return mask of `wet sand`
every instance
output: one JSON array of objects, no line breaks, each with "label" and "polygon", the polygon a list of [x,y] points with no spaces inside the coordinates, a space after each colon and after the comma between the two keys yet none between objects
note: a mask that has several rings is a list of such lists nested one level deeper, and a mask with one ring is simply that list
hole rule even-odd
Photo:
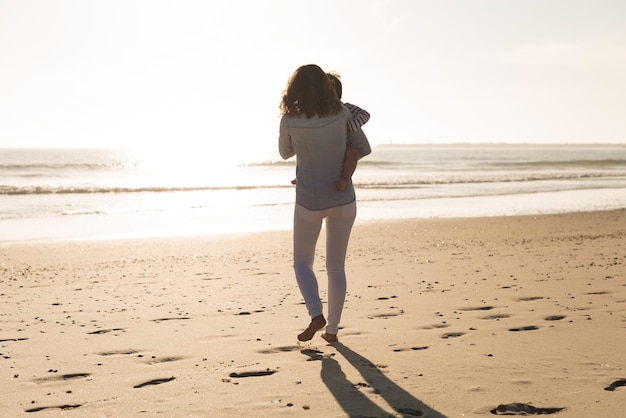
[{"label": "wet sand", "polygon": [[[413,220],[358,223],[354,229],[347,262],[348,292],[338,344],[328,344],[318,334],[308,343],[298,343],[296,337],[309,322],[291,269],[291,233],[286,231],[214,237],[0,244],[0,416],[322,416],[410,416],[442,417],[552,414],[559,417],[622,416],[626,411],[626,210],[523,217]],[[321,251],[316,266],[323,295],[326,288]]]}]

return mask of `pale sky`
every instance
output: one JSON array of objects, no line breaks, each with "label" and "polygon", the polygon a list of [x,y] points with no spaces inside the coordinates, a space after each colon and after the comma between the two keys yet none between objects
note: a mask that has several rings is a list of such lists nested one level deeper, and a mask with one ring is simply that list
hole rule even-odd
[{"label": "pale sky", "polygon": [[514,142],[626,142],[626,1],[622,0],[250,0],[207,1],[167,0],[0,0],[0,147],[197,147],[208,154],[229,144],[231,150],[276,148],[281,94],[291,73],[300,65],[314,63],[342,74],[345,101],[359,105],[373,115],[365,128],[371,143]]}]

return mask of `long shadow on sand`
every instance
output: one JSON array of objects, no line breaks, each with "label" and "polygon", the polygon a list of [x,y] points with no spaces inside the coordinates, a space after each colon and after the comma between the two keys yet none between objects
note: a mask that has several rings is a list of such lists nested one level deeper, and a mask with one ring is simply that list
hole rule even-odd
[{"label": "long shadow on sand", "polygon": [[[382,371],[366,358],[356,353],[341,343],[333,343],[332,345],[361,375],[366,383],[353,383],[348,380],[339,363],[333,358],[321,355],[319,351],[313,350],[301,350],[302,354],[309,356],[313,360],[318,360],[322,362],[321,378],[348,416],[353,417],[379,417],[390,416],[389,412],[383,409],[369,397],[381,397],[399,414],[404,417],[419,417],[446,418],[444,415],[429,407],[387,377]],[[363,392],[369,392],[369,396]]]}]

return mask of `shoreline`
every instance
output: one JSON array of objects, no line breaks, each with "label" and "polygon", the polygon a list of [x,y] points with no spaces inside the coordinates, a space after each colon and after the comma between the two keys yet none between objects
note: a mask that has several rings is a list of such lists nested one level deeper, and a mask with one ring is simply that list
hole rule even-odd
[{"label": "shoreline", "polygon": [[[100,215],[94,214],[0,220],[0,226],[3,230],[0,245],[22,242],[61,242],[65,240],[89,241],[96,240],[217,236],[234,234],[261,233],[269,231],[283,231],[292,229],[293,203],[276,205],[245,207],[234,207],[227,209],[191,209],[180,211],[162,211]],[[439,219],[532,216],[619,210],[626,208],[626,194],[622,188],[610,189],[566,190],[535,193],[436,198],[405,200],[358,200],[357,224],[401,220],[420,220]]]},{"label": "shoreline", "polygon": [[[275,149],[256,155],[254,161],[224,161],[216,165],[188,150],[179,154],[137,155],[119,150],[93,149],[55,150],[31,149],[0,155],[0,162],[5,178],[0,188],[0,242],[34,241],[41,240],[203,235],[290,229],[295,191],[290,182],[294,175],[295,162],[280,160]],[[361,162],[354,177],[359,209],[358,221],[394,219],[479,217],[531,215],[617,209],[626,208],[625,147],[612,144],[587,144],[587,149],[565,144],[455,144],[443,145],[421,144],[382,146]]]},{"label": "shoreline", "polygon": [[[30,410],[64,409],[64,415],[99,416],[133,415],[244,416],[251,413],[278,416],[416,416],[417,410],[427,417],[488,415],[497,408],[510,412],[522,408],[563,408],[558,417],[619,416],[626,401],[626,364],[621,349],[626,343],[626,209],[549,215],[472,218],[409,219],[356,222],[347,258],[348,290],[339,344],[329,345],[317,335],[310,343],[298,343],[295,336],[309,323],[291,268],[291,230],[216,236],[148,238],[90,241],[0,243],[2,306],[0,317],[0,393],[5,401],[0,407],[0,415],[19,416]],[[321,257],[315,265],[323,295],[326,287]]]}]

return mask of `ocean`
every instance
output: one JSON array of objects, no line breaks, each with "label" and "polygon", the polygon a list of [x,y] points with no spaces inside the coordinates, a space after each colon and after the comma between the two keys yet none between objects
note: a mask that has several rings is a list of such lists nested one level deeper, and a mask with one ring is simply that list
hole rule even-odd
[{"label": "ocean", "polygon": [[[291,228],[294,193],[295,160],[282,161],[276,153],[259,154],[237,161],[217,153],[210,156],[195,151],[149,150],[142,151],[95,149],[0,149],[0,242],[69,239],[88,239],[225,234]],[[354,179],[358,202],[357,222],[390,219],[529,215],[626,208],[626,144],[568,145],[496,144],[467,144],[421,145],[378,145],[371,154],[360,161]]]}]

